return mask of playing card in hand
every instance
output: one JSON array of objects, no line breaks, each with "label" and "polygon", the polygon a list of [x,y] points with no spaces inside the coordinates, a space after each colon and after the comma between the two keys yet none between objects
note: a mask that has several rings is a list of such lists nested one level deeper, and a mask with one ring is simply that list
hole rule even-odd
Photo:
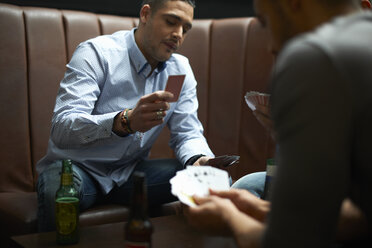
[{"label": "playing card in hand", "polygon": [[270,95],[265,93],[262,93],[254,91],[250,91],[246,93],[244,97],[247,104],[252,111],[256,110],[256,106],[259,105],[269,106],[269,99]]},{"label": "playing card in hand", "polygon": [[207,164],[211,166],[220,168],[223,167],[228,167],[237,163],[239,163],[240,156],[232,155],[222,155],[208,160]]},{"label": "playing card in hand", "polygon": [[175,176],[170,180],[171,186],[171,191],[173,195],[177,196],[180,201],[185,204],[189,206],[196,206],[196,205],[192,197],[194,195],[201,196],[205,196],[209,195],[209,189],[218,190],[228,190],[230,187],[229,181],[229,177],[227,172],[210,166],[189,166],[185,169],[177,172]]}]

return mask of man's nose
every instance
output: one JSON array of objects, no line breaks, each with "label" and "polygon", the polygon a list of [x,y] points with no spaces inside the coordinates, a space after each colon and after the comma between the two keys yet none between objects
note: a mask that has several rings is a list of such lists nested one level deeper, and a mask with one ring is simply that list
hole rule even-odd
[{"label": "man's nose", "polygon": [[173,39],[174,37],[177,41],[182,39],[183,33],[183,28],[181,25],[177,27],[174,29],[172,36],[173,34]]}]

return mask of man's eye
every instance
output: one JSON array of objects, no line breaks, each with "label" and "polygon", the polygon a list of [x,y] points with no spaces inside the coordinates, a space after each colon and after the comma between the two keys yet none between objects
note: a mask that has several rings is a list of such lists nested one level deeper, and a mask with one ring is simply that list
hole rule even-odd
[{"label": "man's eye", "polygon": [[166,20],[166,22],[167,24],[173,26],[171,25],[175,25],[175,22],[174,21]]},{"label": "man's eye", "polygon": [[190,29],[191,28],[185,27],[183,27],[183,34],[186,34]]}]

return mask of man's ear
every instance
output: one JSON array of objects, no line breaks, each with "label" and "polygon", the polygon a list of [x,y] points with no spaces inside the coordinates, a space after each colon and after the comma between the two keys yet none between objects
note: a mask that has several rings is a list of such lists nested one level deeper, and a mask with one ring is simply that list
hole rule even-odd
[{"label": "man's ear", "polygon": [[144,5],[143,5],[140,11],[140,22],[145,23],[147,22],[151,14],[151,9],[150,5],[146,4]]},{"label": "man's ear", "polygon": [[371,3],[369,0],[362,0],[361,4],[364,9],[371,9],[372,8]]}]

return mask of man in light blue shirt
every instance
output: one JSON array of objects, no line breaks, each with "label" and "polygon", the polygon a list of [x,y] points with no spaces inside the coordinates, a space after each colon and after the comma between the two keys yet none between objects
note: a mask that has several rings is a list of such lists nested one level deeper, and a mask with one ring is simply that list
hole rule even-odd
[{"label": "man in light blue shirt", "polygon": [[[75,177],[74,182],[80,191],[80,209],[84,210],[99,202],[109,202],[123,204],[128,204],[132,184],[130,176],[135,169],[145,172],[147,177],[149,205],[158,205],[175,200],[170,191],[169,179],[187,164],[204,165],[213,155],[203,135],[203,128],[197,116],[198,103],[196,92],[196,81],[187,58],[174,53],[182,43],[188,31],[192,27],[194,0],[145,0],[140,11],[140,20],[138,28],[95,38],[82,43],[78,46],[68,66],[57,96],[47,154],[37,164],[39,178],[37,187],[39,207],[38,217],[40,231],[47,231],[55,229],[54,212],[54,196],[59,184],[59,174],[61,170],[61,160],[67,158],[72,159]],[[152,145],[165,125],[169,127],[171,134],[170,144],[178,159],[147,160]],[[168,76],[186,74],[180,96],[176,102],[168,102],[174,96],[169,92],[164,91]]]}]

